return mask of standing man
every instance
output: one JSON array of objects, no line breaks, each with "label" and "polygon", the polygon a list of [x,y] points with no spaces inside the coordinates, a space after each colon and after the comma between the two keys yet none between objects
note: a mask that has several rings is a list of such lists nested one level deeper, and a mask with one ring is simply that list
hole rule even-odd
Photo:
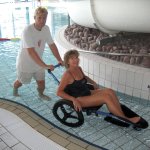
[{"label": "standing man", "polygon": [[47,9],[42,7],[38,7],[35,11],[34,18],[35,22],[32,24],[27,26],[24,30],[22,36],[21,50],[18,54],[16,66],[17,68],[17,79],[14,83],[13,94],[15,96],[19,96],[18,92],[18,88],[22,86],[22,84],[26,84],[30,82],[33,77],[36,80],[37,84],[37,89],[39,96],[43,99],[49,99],[49,97],[45,95],[44,96],[45,82],[45,69],[48,70],[46,69],[54,70],[54,66],[52,65],[48,65],[43,62],[42,57],[44,50],[46,42],[47,43],[53,54],[56,58],[58,62],[58,63],[62,64],[63,62],[61,58],[57,48],[51,36],[49,28],[46,24],[47,17],[48,13]]}]

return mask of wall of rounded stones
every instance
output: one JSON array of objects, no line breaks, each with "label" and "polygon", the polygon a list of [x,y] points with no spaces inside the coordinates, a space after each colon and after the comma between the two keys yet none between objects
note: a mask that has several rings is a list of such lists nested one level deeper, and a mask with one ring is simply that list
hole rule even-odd
[{"label": "wall of rounded stones", "polygon": [[[64,36],[67,40],[67,41],[81,49],[86,50],[100,52],[114,53],[127,54],[139,54],[149,55],[150,53],[150,34],[138,33],[133,33],[121,32],[111,39],[109,35],[100,31],[97,29],[84,27],[76,24],[72,24],[65,29]],[[113,60],[118,61],[125,63],[142,67],[150,68],[150,57],[143,57],[127,56],[109,55],[105,54],[100,56],[106,57]],[[105,43],[99,43],[100,40],[105,41]]]}]

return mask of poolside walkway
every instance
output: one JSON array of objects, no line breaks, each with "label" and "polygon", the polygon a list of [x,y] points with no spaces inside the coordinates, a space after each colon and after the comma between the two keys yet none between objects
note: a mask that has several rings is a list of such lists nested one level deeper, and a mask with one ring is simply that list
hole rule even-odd
[{"label": "poolside walkway", "polygon": [[65,133],[58,129],[53,126],[28,109],[19,104],[4,100],[0,99],[0,150],[63,150],[67,149],[70,150],[100,150],[100,148],[95,147],[85,142],[81,141],[74,137],[66,133]]},{"label": "poolside walkway", "polygon": [[[26,149],[24,150],[35,149],[40,149],[49,150],[51,146],[51,149],[54,150],[64,150],[66,149],[51,140],[47,138],[35,130],[21,119],[18,116],[7,110],[0,108],[0,119],[1,137],[2,140],[0,145],[2,149],[7,147],[7,149],[11,148],[12,149],[19,150]],[[24,133],[26,134],[23,134]]]}]

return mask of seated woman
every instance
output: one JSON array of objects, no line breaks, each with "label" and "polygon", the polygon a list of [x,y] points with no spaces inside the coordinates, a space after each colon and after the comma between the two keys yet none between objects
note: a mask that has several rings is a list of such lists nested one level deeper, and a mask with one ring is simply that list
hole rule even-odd
[{"label": "seated woman", "polygon": [[[94,81],[84,74],[80,66],[79,65],[79,54],[77,50],[70,50],[66,52],[64,56],[64,64],[66,68],[66,70],[63,75],[61,80],[57,91],[57,95],[67,100],[69,100],[73,102],[74,108],[78,111],[79,111],[84,107],[90,107],[99,106],[103,104],[106,104],[107,107],[110,112],[115,115],[123,118],[128,120],[133,123],[137,123],[140,119],[140,117],[127,118],[124,114],[122,110],[118,99],[115,93],[112,89],[107,88],[103,89],[100,89],[99,87]],[[94,86],[94,90],[90,90],[89,86],[86,84],[89,83],[93,85]]]}]

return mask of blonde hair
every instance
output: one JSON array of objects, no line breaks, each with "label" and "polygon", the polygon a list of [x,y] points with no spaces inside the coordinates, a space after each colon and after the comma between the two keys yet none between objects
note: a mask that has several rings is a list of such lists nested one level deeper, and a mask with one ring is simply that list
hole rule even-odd
[{"label": "blonde hair", "polygon": [[40,7],[42,6],[39,7],[35,10],[34,17],[38,15],[39,14],[43,14],[47,15],[48,13],[47,9],[44,7]]},{"label": "blonde hair", "polygon": [[78,58],[79,54],[77,50],[70,50],[68,51],[64,54],[64,65],[66,69],[69,68],[69,64],[68,63],[69,59],[73,56],[77,56]]}]

